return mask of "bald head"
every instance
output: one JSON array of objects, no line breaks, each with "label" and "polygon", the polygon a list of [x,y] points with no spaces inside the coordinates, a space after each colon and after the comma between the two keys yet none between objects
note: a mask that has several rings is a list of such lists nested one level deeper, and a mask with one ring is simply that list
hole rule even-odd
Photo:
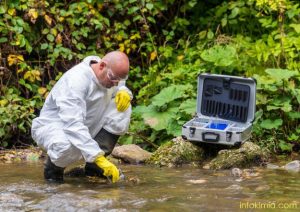
[{"label": "bald head", "polygon": [[108,53],[101,59],[105,61],[106,61],[108,65],[112,70],[114,74],[122,78],[128,75],[129,69],[129,61],[128,56],[124,53],[120,51],[113,51]]}]

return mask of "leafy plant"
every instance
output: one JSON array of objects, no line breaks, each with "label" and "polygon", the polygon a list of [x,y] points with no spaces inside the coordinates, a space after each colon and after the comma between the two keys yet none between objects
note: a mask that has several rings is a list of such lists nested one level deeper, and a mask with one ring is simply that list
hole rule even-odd
[{"label": "leafy plant", "polygon": [[134,111],[129,133],[120,140],[125,143],[138,143],[146,148],[152,149],[174,136],[180,135],[181,125],[190,119],[196,111],[197,74],[205,72],[253,77],[257,78],[257,111],[254,126],[254,136],[259,144],[275,151],[289,151],[297,149],[299,133],[300,103],[299,75],[300,65],[300,44],[299,35],[300,31],[299,18],[300,8],[298,2],[289,0],[271,1],[264,0],[202,1],[189,0],[181,1],[168,0],[164,1],[145,0],[103,1],[89,0],[61,2],[50,0],[41,1],[33,0],[17,0],[15,1],[1,1],[0,8],[0,84],[1,89],[0,106],[1,117],[0,124],[1,146],[11,146],[18,142],[31,142],[29,131],[31,121],[38,113],[49,91],[63,73],[86,56],[94,54],[102,56],[109,51],[118,49],[128,54],[131,62],[130,76],[127,85],[133,92],[135,97],[133,101]]}]

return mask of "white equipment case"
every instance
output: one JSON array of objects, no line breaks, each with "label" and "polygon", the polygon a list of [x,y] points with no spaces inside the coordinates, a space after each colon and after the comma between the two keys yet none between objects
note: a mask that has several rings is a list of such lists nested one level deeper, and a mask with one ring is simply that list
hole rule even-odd
[{"label": "white equipment case", "polygon": [[227,75],[207,74],[200,74],[198,78],[197,105],[197,113],[194,118],[183,125],[182,130],[182,137],[187,140],[205,143],[213,143],[233,146],[237,146],[241,144],[249,138],[251,134],[252,124],[254,120],[255,114],[256,88],[256,83],[254,79],[250,78],[231,76]]}]

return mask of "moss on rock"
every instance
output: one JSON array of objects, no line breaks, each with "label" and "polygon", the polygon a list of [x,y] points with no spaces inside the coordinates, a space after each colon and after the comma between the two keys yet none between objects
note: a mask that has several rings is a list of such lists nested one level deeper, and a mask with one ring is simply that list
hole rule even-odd
[{"label": "moss on rock", "polygon": [[267,158],[267,154],[257,145],[251,142],[245,142],[240,148],[232,150],[227,150],[229,149],[219,151],[217,157],[210,161],[208,165],[209,169],[229,169],[235,167],[243,168],[255,165],[259,165]]},{"label": "moss on rock", "polygon": [[175,138],[171,141],[159,147],[146,162],[148,164],[162,166],[172,167],[176,167],[180,166],[184,164],[192,164],[197,165],[201,163],[204,159],[204,152],[202,148],[192,144],[192,143],[184,141],[181,137],[176,137],[178,138]]}]

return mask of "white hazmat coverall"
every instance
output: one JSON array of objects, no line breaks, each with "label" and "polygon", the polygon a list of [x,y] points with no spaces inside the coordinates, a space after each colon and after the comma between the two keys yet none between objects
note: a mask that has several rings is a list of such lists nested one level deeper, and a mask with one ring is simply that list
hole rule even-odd
[{"label": "white hazmat coverall", "polygon": [[96,56],[88,56],[83,61],[66,72],[57,82],[47,97],[39,116],[32,121],[32,137],[40,147],[47,151],[47,153],[53,163],[59,167],[64,167],[83,158],[87,162],[93,163],[98,155],[104,155],[104,151],[99,146],[95,140],[93,139],[102,128],[111,133],[117,135],[123,135],[128,129],[131,112],[131,105],[125,112],[119,112],[114,101],[114,96],[118,90],[127,90],[132,95],[128,88],[125,85],[125,81],[120,81],[118,86],[107,88],[103,87],[99,82],[90,66],[91,60],[99,62],[101,59]]}]

